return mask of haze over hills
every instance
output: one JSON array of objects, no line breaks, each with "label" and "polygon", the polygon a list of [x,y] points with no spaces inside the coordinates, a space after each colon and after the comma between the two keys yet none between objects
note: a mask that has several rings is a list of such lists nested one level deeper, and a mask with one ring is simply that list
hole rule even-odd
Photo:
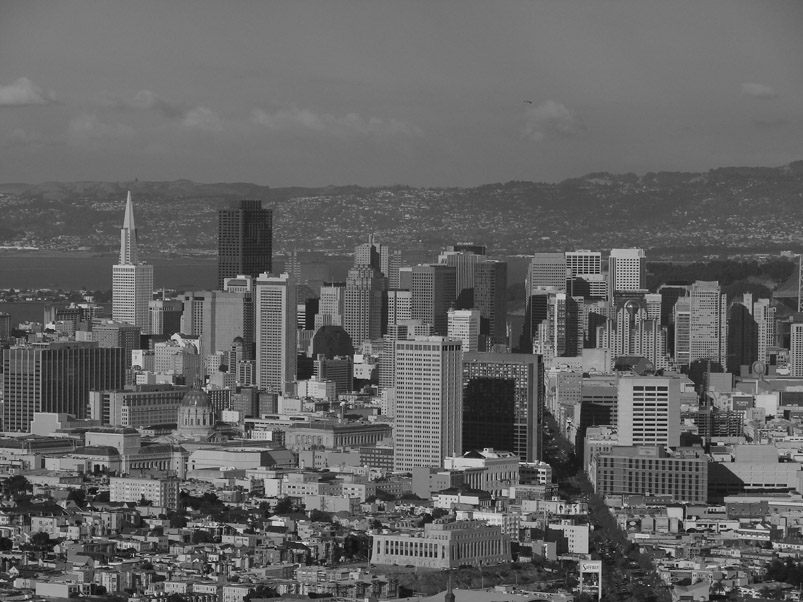
[{"label": "haze over hills", "polygon": [[482,241],[494,255],[528,254],[537,251],[638,246],[648,249],[651,259],[696,257],[803,249],[803,160],[778,168],[721,168],[702,173],[657,172],[642,175],[595,173],[554,184],[516,181],[470,188],[414,188],[403,186],[374,187],[274,188],[247,183],[202,184],[184,180],[165,182],[49,182],[36,185],[0,184],[0,246],[32,246],[47,250],[109,252],[117,248],[127,189],[132,191],[142,246],[146,254],[206,255],[215,253],[217,210],[224,202],[246,198],[261,199],[274,210],[275,252],[293,249],[347,253],[371,231],[380,241],[406,250],[435,251],[451,241]]}]

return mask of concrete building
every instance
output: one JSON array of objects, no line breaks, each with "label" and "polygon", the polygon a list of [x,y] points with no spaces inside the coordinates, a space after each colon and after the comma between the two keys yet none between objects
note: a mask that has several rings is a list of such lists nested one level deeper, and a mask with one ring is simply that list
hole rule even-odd
[{"label": "concrete building", "polygon": [[643,249],[631,248],[627,249],[612,249],[609,256],[608,269],[608,295],[609,301],[613,301],[616,292],[622,291],[626,292],[641,291],[646,289],[646,256]]},{"label": "concrete building", "polygon": [[150,319],[149,306],[153,293],[153,266],[139,261],[137,241],[137,231],[134,218],[130,191],[127,198],[125,215],[121,235],[119,262],[113,266],[112,285],[112,316],[113,320],[139,326],[144,334],[150,334]]},{"label": "concrete building", "polygon": [[462,342],[444,337],[433,336],[395,342],[396,429],[394,435],[396,449],[394,469],[398,471],[407,472],[418,466],[441,466],[445,457],[462,451]]},{"label": "concrete building", "polygon": [[136,385],[120,390],[89,391],[89,417],[102,425],[131,427],[136,428],[158,424],[166,424],[175,423],[178,409],[182,398],[189,388],[164,385]]},{"label": "concrete building", "polygon": [[142,499],[149,500],[154,506],[177,510],[179,506],[179,480],[171,478],[158,479],[154,478],[136,478],[130,477],[111,477],[109,481],[110,502],[133,502],[137,503]]},{"label": "concrete building", "polygon": [[617,429],[619,446],[656,445],[675,447],[680,444],[680,379],[668,377],[623,377],[618,380]]},{"label": "concrete building", "polygon": [[502,490],[519,483],[519,457],[511,452],[487,448],[480,450],[471,450],[460,456],[447,456],[444,460],[444,469],[465,472],[465,484],[472,489],[487,491],[494,496],[501,496]]},{"label": "concrete building", "polygon": [[662,447],[651,446],[639,447],[613,447],[610,452],[598,454],[592,457],[589,472],[595,492],[603,496],[614,495],[649,495],[664,496],[674,502],[706,503],[708,488],[708,460],[703,455],[701,450],[692,453],[671,455]]},{"label": "concrete building", "polygon": [[506,262],[488,260],[474,264],[474,308],[479,310],[481,317],[480,334],[486,336],[489,346],[502,345],[507,346],[507,278],[508,266]]},{"label": "concrete building", "polygon": [[461,521],[450,523],[433,523],[425,525],[423,533],[386,535],[380,534],[373,535],[372,562],[379,564],[389,564],[410,565],[426,568],[455,568],[461,565],[479,565],[507,563],[511,561],[510,542],[498,526],[492,526],[476,521]]}]

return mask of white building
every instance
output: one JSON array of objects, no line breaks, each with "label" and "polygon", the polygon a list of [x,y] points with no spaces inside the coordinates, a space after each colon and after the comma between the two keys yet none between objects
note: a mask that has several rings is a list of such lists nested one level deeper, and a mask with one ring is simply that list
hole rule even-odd
[{"label": "white building", "polygon": [[608,267],[609,300],[613,299],[614,293],[618,291],[638,291],[646,289],[646,256],[643,249],[631,248],[627,249],[612,249],[610,253]]},{"label": "white building", "polygon": [[434,336],[395,341],[395,357],[396,423],[394,434],[396,444],[394,470],[408,472],[415,467],[441,466],[445,457],[462,451],[462,345],[460,341],[445,337]]},{"label": "white building", "polygon": [[792,323],[790,326],[790,345],[789,362],[790,376],[795,377],[803,376],[803,323]]},{"label": "white building", "polygon": [[127,198],[125,215],[121,235],[119,263],[113,266],[112,317],[114,321],[124,322],[138,326],[142,329],[143,334],[150,334],[150,311],[149,306],[153,293],[153,266],[139,262],[137,240],[137,230],[135,225],[130,191]]},{"label": "white building", "polygon": [[618,382],[617,421],[618,445],[623,446],[666,446],[675,447],[680,444],[680,380],[668,377],[622,377]]},{"label": "white building", "polygon": [[143,498],[150,501],[155,506],[177,509],[179,502],[179,480],[172,478],[161,479],[151,478],[119,477],[110,477],[110,502],[138,502]]},{"label": "white building", "polygon": [[714,281],[697,281],[691,286],[690,297],[689,352],[689,363],[699,360],[717,362],[725,369],[727,361],[727,296],[722,294],[718,282]]},{"label": "white building", "polygon": [[296,380],[296,290],[295,279],[287,273],[277,276],[264,273],[258,276],[255,286],[256,294],[255,318],[256,336],[257,385],[262,389],[276,393],[289,391],[289,387]]},{"label": "white building", "polygon": [[458,310],[450,309],[448,312],[448,337],[461,340],[463,352],[473,352],[478,351],[478,342],[480,331],[480,311],[475,309],[467,310]]}]

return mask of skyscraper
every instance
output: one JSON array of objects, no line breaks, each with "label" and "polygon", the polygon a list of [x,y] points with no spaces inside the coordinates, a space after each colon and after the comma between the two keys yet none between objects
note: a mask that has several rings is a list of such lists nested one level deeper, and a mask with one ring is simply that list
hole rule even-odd
[{"label": "skyscraper", "polygon": [[254,358],[255,324],[253,294],[248,292],[208,291],[193,291],[184,293],[183,300],[182,333],[199,336],[200,352],[204,357],[220,351],[229,351],[234,340],[240,336],[243,343],[243,357],[239,359],[249,360]]},{"label": "skyscraper", "polygon": [[263,208],[260,200],[242,200],[218,211],[218,289],[223,290],[225,280],[240,275],[248,275],[256,278],[260,273],[270,272],[272,268],[272,210]]},{"label": "skyscraper", "polygon": [[697,281],[691,287],[690,296],[689,363],[699,360],[708,360],[719,363],[724,369],[726,365],[727,353],[727,296],[722,294],[718,282],[714,281]]},{"label": "skyscraper", "polygon": [[396,427],[394,431],[395,447],[394,471],[409,472],[416,467],[442,466],[444,457],[459,454],[462,450],[462,351],[460,341],[442,337],[434,336],[395,341]]},{"label": "skyscraper", "polygon": [[[747,305],[738,302],[732,304],[728,311],[728,348],[727,371],[735,375],[740,375],[742,366],[751,366],[759,357],[758,353],[759,345],[759,326]],[[752,306],[752,300],[746,300]]]},{"label": "skyscraper", "polygon": [[790,376],[795,377],[803,377],[803,322],[796,321],[790,324],[790,345],[789,362]]},{"label": "skyscraper", "polygon": [[486,335],[491,345],[507,344],[507,262],[487,260],[474,265],[474,307],[481,312],[481,334]]},{"label": "skyscraper", "polygon": [[411,315],[412,319],[432,324],[434,335],[446,336],[448,330],[448,320],[447,313],[455,299],[456,281],[456,267],[443,264],[425,264],[414,266],[412,270],[411,301]]},{"label": "skyscraper", "polygon": [[448,246],[446,251],[442,252],[438,259],[439,263],[455,267],[455,300],[457,309],[470,309],[474,307],[474,265],[486,261],[485,248],[472,245],[460,245],[458,246]]},{"label": "skyscraper", "polygon": [[150,317],[149,306],[153,293],[153,266],[139,262],[137,238],[137,230],[134,219],[132,200],[130,191],[127,197],[125,215],[121,235],[119,263],[113,266],[112,316],[115,321],[124,322],[140,327],[143,334],[150,334]]},{"label": "skyscraper", "polygon": [[543,362],[541,356],[528,354],[490,353],[464,353],[463,361],[463,451],[488,447],[517,453],[522,462],[536,462],[542,457],[543,398]]},{"label": "skyscraper", "polygon": [[675,447],[680,444],[680,380],[668,377],[625,377],[618,380],[618,393],[617,416],[618,444],[624,446],[655,445]]},{"label": "skyscraper", "polygon": [[626,249],[612,249],[609,256],[608,271],[608,295],[609,301],[613,302],[615,293],[641,291],[646,289],[646,256],[643,249],[630,248]]},{"label": "skyscraper", "polygon": [[766,362],[769,360],[768,347],[775,346],[776,326],[776,308],[772,306],[769,299],[760,299],[753,303],[752,314],[758,328],[757,355],[757,359]]},{"label": "skyscraper", "polygon": [[353,341],[355,347],[359,347],[363,341],[380,339],[382,335],[384,307],[384,292],[387,288],[387,279],[382,276],[378,269],[365,265],[357,265],[349,270],[344,291],[343,326]]},{"label": "skyscraper", "polygon": [[285,393],[296,378],[297,355],[296,348],[296,286],[293,277],[288,274],[277,276],[266,273],[257,276],[255,284],[256,359],[257,365],[257,383],[260,389],[275,393]]},{"label": "skyscraper", "polygon": [[130,363],[130,354],[127,361],[123,348],[99,348],[97,343],[81,342],[61,342],[42,347],[13,347],[3,351],[3,429],[7,431],[28,432],[34,412],[70,413],[79,418],[86,418],[90,390],[120,389],[125,383],[126,368]]}]

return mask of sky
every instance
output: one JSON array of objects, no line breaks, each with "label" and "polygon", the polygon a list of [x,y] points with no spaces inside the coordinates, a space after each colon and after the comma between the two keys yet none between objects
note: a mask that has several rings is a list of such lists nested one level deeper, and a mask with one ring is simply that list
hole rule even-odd
[{"label": "sky", "polygon": [[720,166],[780,166],[803,158],[803,3],[798,0],[608,0],[604,1],[384,0],[87,1],[0,0],[0,182],[171,180],[188,179],[203,182],[252,182],[276,187],[346,185],[472,186],[513,180],[556,181],[593,172],[703,171]]}]

